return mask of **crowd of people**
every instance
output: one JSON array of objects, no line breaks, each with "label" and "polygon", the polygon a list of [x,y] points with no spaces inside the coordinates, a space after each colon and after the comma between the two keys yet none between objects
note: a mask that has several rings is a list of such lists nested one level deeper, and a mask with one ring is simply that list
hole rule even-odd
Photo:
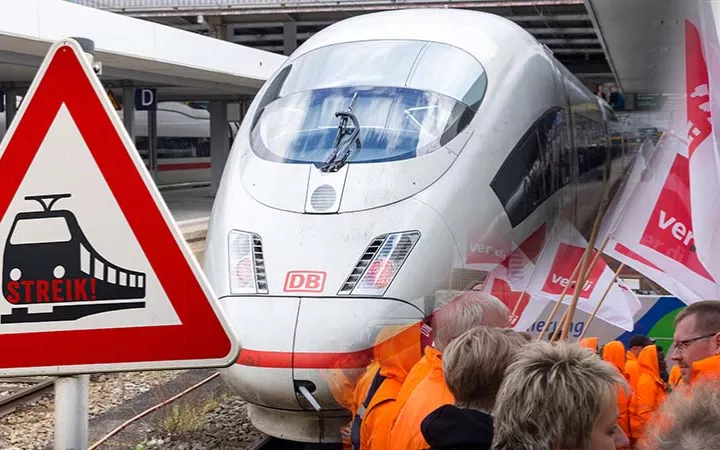
[{"label": "crowd of people", "polygon": [[346,428],[344,447],[355,450],[402,449],[591,450],[627,449],[650,450],[707,450],[720,447],[720,301],[697,302],[683,309],[675,319],[674,341],[667,355],[675,366],[666,374],[666,360],[658,344],[643,335],[632,336],[626,349],[621,341],[612,341],[599,348],[596,337],[577,342],[536,342],[530,334],[510,329],[510,312],[500,300],[486,293],[471,291],[461,294],[431,316],[432,340],[422,340],[428,324],[385,328],[376,338],[373,361],[364,371],[341,383],[330,383],[334,395],[354,416]]}]

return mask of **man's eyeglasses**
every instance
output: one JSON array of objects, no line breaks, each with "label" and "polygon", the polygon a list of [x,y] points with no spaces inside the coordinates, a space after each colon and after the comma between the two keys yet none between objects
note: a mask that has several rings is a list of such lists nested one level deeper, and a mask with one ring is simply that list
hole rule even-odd
[{"label": "man's eyeglasses", "polygon": [[691,343],[704,339],[711,338],[718,333],[714,333],[689,339],[676,342],[673,342],[672,349],[677,351],[682,352],[688,348]]}]

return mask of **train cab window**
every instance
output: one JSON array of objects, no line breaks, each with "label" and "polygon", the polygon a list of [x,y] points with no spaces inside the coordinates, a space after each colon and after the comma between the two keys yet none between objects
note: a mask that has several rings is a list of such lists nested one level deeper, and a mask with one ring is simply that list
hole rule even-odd
[{"label": "train cab window", "polygon": [[18,220],[13,228],[10,243],[14,245],[68,242],[73,238],[66,221],[63,217],[46,217],[44,218],[31,218]]},{"label": "train cab window", "polygon": [[485,93],[487,81],[484,69],[477,60],[467,53],[449,45],[419,41],[392,40],[343,43],[321,48],[300,56],[277,74],[261,100],[251,131],[251,146],[257,155],[268,160],[287,163],[323,163],[334,149],[340,121],[335,113],[351,107],[358,120],[360,149],[351,153],[348,163],[393,161],[419,157],[436,151],[460,133],[472,121]]},{"label": "train cab window", "polygon": [[571,157],[564,144],[566,127],[563,108],[556,108],[543,115],[520,140],[516,146],[510,153],[491,183],[491,187],[503,205],[513,227],[520,223],[552,195],[569,182],[569,176]]}]

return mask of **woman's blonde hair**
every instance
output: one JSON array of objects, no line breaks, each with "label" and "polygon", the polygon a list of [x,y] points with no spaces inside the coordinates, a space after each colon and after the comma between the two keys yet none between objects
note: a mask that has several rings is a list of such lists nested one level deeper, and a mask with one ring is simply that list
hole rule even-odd
[{"label": "woman's blonde hair", "polygon": [[515,362],[511,364],[496,399],[493,446],[493,450],[521,450],[588,449],[592,432],[603,409],[615,404],[619,385],[627,389],[627,383],[614,367],[598,358],[593,352],[573,344],[535,342],[522,347]]},{"label": "woman's blonde hair", "polygon": [[445,381],[458,406],[490,412],[494,406],[496,397],[507,368],[521,347],[528,342],[524,335],[509,329],[492,328],[481,326],[467,331],[455,339],[448,345],[443,353],[443,369]]}]

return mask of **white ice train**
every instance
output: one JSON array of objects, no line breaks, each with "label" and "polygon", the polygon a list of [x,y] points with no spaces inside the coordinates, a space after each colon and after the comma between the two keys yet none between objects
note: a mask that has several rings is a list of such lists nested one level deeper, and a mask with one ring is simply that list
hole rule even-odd
[{"label": "white ice train", "polygon": [[552,53],[516,24],[498,16],[471,11],[426,9],[375,13],[345,20],[320,31],[295,51],[257,94],[239,130],[213,207],[204,268],[240,339],[243,350],[237,364],[223,371],[223,376],[248,403],[252,424],[271,435],[307,442],[338,442],[340,428],[350,417],[333,398],[326,381],[329,369],[356,365],[373,345],[374,333],[384,324],[413,322],[425,318],[453,291],[476,287],[511,248],[563,213],[586,235],[606,186],[620,180],[626,161],[607,136],[613,113],[553,57]]}]

